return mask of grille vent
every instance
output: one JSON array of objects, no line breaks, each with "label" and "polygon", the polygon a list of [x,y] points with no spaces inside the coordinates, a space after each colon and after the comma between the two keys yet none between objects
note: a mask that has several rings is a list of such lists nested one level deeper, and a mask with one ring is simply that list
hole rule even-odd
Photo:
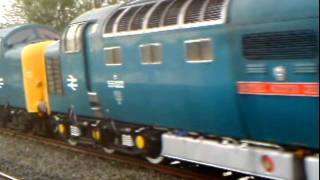
[{"label": "grille vent", "polygon": [[185,23],[192,23],[200,21],[201,15],[201,11],[204,5],[207,1],[205,0],[194,0],[190,5],[187,10],[185,18]]},{"label": "grille vent", "polygon": [[111,33],[113,32],[113,28],[114,24],[118,17],[124,10],[125,9],[121,9],[119,10],[115,13],[113,15],[108,22],[105,30],[106,33]]},{"label": "grille vent", "polygon": [[137,30],[142,29],[144,18],[145,20],[145,17],[149,10],[154,4],[149,4],[147,5],[146,5],[142,8],[141,8],[134,18],[131,26],[131,30]]},{"label": "grille vent", "polygon": [[[149,18],[147,24],[147,28],[157,28],[163,26],[168,26],[177,25],[178,23],[179,16],[184,5],[188,5],[184,19],[185,24],[200,22],[205,21],[213,21],[220,20],[226,15],[223,10],[226,8],[226,0],[194,0],[189,4],[190,1],[186,0],[158,0],[161,2],[157,3],[142,4],[148,1],[144,1],[140,5],[136,3],[129,3],[127,7],[120,9],[112,16],[107,24],[105,31],[107,33],[112,33],[116,22],[118,17],[123,14],[124,10],[127,10],[120,20],[117,25],[117,32],[121,32],[133,30],[139,30],[143,28],[143,22],[145,21],[146,15],[151,11],[149,10],[154,9]],[[131,4],[136,4],[136,6],[131,6]],[[155,4],[157,4],[157,7],[153,8]]]},{"label": "grille vent", "polygon": [[222,8],[223,10],[225,0],[209,0],[209,3],[206,9],[204,19],[206,21],[216,20],[220,20],[222,17]]},{"label": "grille vent", "polygon": [[310,30],[302,30],[300,31],[292,31],[278,32],[262,33],[250,34],[243,37],[243,53],[246,58],[255,60],[260,59],[309,59],[314,58],[318,55],[317,50],[318,49],[317,44],[317,35],[314,31]]},{"label": "grille vent", "polygon": [[129,9],[121,19],[118,25],[118,32],[128,31],[129,29],[129,24],[130,20],[137,11],[138,10],[141,8],[138,6],[135,7],[133,7]]},{"label": "grille vent", "polygon": [[178,21],[178,17],[182,6],[184,5],[185,1],[186,0],[176,0],[169,8],[166,15],[164,20],[164,24],[165,26],[176,25]]},{"label": "grille vent", "polygon": [[156,8],[149,19],[148,26],[148,28],[155,28],[160,26],[161,19],[163,11],[169,4],[170,6],[171,1],[164,1],[160,3]]},{"label": "grille vent", "polygon": [[61,69],[60,60],[58,59],[47,59],[46,62],[46,68],[48,84],[49,93],[53,95],[63,95],[63,86]]}]

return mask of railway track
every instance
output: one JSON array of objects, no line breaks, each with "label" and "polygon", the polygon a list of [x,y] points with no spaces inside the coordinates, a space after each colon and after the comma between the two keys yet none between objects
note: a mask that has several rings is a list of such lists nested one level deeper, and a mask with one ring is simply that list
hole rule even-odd
[{"label": "railway track", "polygon": [[0,180],[18,180],[18,179],[8,175],[4,173],[0,172]]},{"label": "railway track", "polygon": [[[141,158],[116,153],[111,155],[105,153],[99,149],[95,149],[83,146],[72,146],[62,141],[40,136],[29,134],[21,133],[11,130],[0,128],[0,134],[8,136],[14,136],[14,137],[43,144],[60,148],[64,149],[78,153],[95,157],[105,160],[111,160],[121,162],[135,166],[154,170],[163,173],[187,179],[202,180],[210,180],[233,179],[252,179],[249,177],[247,178],[243,175],[237,174],[230,172],[226,172],[222,170],[205,167],[201,167],[196,165],[186,164],[182,165],[177,161],[162,165],[154,165],[147,162]],[[0,180],[2,180],[1,177],[0,175]]]}]

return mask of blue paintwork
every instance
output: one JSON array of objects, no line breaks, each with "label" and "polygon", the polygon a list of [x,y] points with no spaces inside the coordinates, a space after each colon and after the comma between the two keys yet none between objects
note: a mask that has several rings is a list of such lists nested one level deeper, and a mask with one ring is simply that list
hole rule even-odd
[{"label": "blue paintwork", "polygon": [[[228,136],[238,138],[244,138],[287,145],[298,145],[314,148],[319,148],[319,98],[313,97],[296,97],[274,96],[242,95],[237,94],[237,81],[275,81],[272,75],[272,68],[279,65],[283,65],[288,68],[288,82],[319,82],[318,74],[294,74],[292,68],[298,63],[313,63],[319,68],[319,58],[313,59],[277,60],[254,61],[245,59],[242,53],[242,36],[249,33],[312,29],[319,33],[318,24],[318,18],[319,2],[315,0],[306,1],[302,0],[245,0],[239,1],[231,0],[228,16],[228,23],[221,25],[199,27],[116,37],[102,37],[108,15],[111,10],[104,17],[93,20],[91,15],[87,14],[74,22],[90,21],[98,24],[97,31],[92,31],[93,26],[89,26],[85,32],[86,48],[89,72],[88,77],[84,76],[84,56],[80,54],[62,54],[64,77],[68,74],[75,74],[79,77],[80,87],[79,92],[74,93],[67,89],[66,96],[70,96],[70,104],[77,104],[79,114],[89,115],[85,85],[86,79],[90,79],[91,91],[97,92],[106,117],[137,124],[142,124],[173,128],[188,131],[194,131],[223,136]],[[185,52],[184,41],[203,38],[209,38],[213,40],[215,60],[211,63],[191,64],[185,62]],[[142,65],[139,45],[148,43],[161,43],[163,47],[163,63],[158,65]],[[107,57],[104,50],[104,47],[122,46],[124,64],[120,66],[106,66]],[[266,66],[267,72],[263,74],[248,74],[245,67],[249,64],[262,64]],[[121,89],[108,88],[107,81],[115,79],[125,82],[125,88]],[[122,97],[122,103],[117,103],[117,97],[120,93]]]},{"label": "blue paintwork", "polygon": [[[230,85],[235,81],[230,68],[233,64],[230,57],[231,53],[228,44],[225,40],[228,34],[224,30],[224,26],[217,26],[213,27],[205,27],[197,29],[179,30],[173,31],[169,33],[165,32],[154,33],[152,36],[145,34],[127,37],[105,38],[104,47],[108,47],[119,46],[123,47],[124,61],[124,65],[120,66],[105,66],[106,56],[100,59],[94,61],[92,65],[96,70],[93,75],[94,87],[101,97],[104,109],[108,109],[107,116],[117,119],[124,120],[128,122],[177,128],[193,131],[200,131],[223,136],[229,136],[246,137],[246,133],[240,121],[236,104],[236,98],[235,87]],[[185,62],[185,55],[184,40],[210,38],[214,40],[214,47],[215,61],[211,63],[195,64],[190,64]],[[164,59],[162,65],[141,65],[139,45],[148,43],[160,43],[163,45]],[[125,89],[111,89],[107,87],[106,80],[113,80],[114,75],[118,76],[119,80],[125,81]],[[115,99],[114,93],[118,91],[121,92],[123,97],[123,104],[119,106]]]},{"label": "blue paintwork", "polygon": [[23,44],[22,46],[6,51],[3,56],[3,59],[0,60],[0,75],[4,80],[5,85],[4,85],[2,89],[0,89],[0,104],[3,105],[9,103],[11,106],[20,108],[24,108],[25,106],[25,100],[23,86],[23,82],[21,68],[22,70],[21,63],[21,53],[23,49]]},{"label": "blue paintwork", "polygon": [[[292,144],[306,146],[310,146],[314,148],[319,148],[319,98],[313,97],[297,97],[273,96],[239,95],[240,106],[242,118],[247,125],[249,130],[250,138],[263,141],[276,142],[282,144]],[[230,27],[230,39],[235,42],[232,46],[232,54],[237,61],[237,81],[250,81],[277,82],[274,77],[272,71],[274,67],[283,66],[288,70],[287,82],[319,82],[318,72],[314,73],[295,73],[295,66],[299,66],[299,64],[310,64],[319,67],[319,58],[311,59],[281,60],[248,60],[242,56],[242,49],[236,44],[241,44],[243,34],[261,32],[266,32],[272,27],[271,32],[285,31],[295,29],[301,30],[306,29],[310,29],[319,32],[318,25],[318,18],[311,18],[299,20],[264,24],[243,25]],[[250,64],[263,65],[266,69],[266,73],[247,73],[246,66]]]},{"label": "blue paintwork", "polygon": [[[50,102],[51,110],[55,112],[66,113],[68,113],[68,111],[70,107],[68,96],[62,95],[64,96],[54,95],[50,94]],[[46,61],[49,61],[55,59],[60,59],[61,61],[60,52],[60,45],[59,41],[49,46],[48,47],[46,50]],[[64,89],[66,88],[64,79],[62,79],[63,81]],[[63,67],[62,64],[61,67]]]},{"label": "blue paintwork", "polygon": [[[98,20],[103,21],[112,11],[114,9],[118,7],[118,5],[114,6],[90,11],[80,16],[71,22],[71,24],[82,23],[86,26],[82,33],[84,45],[79,52],[71,53],[65,53],[59,49],[58,45],[55,45],[55,47],[50,47],[47,52],[47,56],[56,56],[60,54],[62,70],[64,90],[63,96],[50,96],[51,102],[52,111],[56,112],[65,113],[71,108],[78,115],[90,117],[94,116],[93,112],[90,108],[88,92],[89,90],[88,88],[89,78],[91,78],[84,73],[85,68],[90,68],[89,65],[91,64],[86,64],[86,56],[92,53],[87,54],[84,52],[88,51],[89,53],[91,47],[97,48],[98,43],[89,43],[93,38],[92,34],[96,36],[95,32],[92,32],[92,27]],[[66,85],[69,83],[67,81],[70,74],[77,79],[79,87],[74,91]],[[87,38],[88,35],[91,38]],[[88,41],[88,43],[84,42]]]},{"label": "blue paintwork", "polygon": [[[26,25],[22,25],[16,26],[9,28],[0,30],[0,38],[2,39],[0,55],[0,77],[4,78],[5,84],[1,90],[0,88],[0,106],[8,103],[12,106],[18,108],[25,108],[25,100],[23,86],[22,70],[21,63],[21,54],[23,49],[26,45],[30,44],[31,41],[44,40],[43,38],[39,36],[35,30],[38,28],[43,28],[55,33],[53,30],[45,26],[34,24],[30,24]],[[15,34],[28,29],[33,30],[35,35],[33,39],[22,43],[12,48],[5,48],[6,40],[16,35]]]}]

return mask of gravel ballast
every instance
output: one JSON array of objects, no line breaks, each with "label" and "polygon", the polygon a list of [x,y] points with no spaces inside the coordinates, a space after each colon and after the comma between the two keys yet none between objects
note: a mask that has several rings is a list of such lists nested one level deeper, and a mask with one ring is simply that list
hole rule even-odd
[{"label": "gravel ballast", "polygon": [[178,180],[178,178],[151,170],[129,165],[115,161],[102,160],[94,157],[73,152],[48,145],[43,145],[38,143],[9,136],[0,135],[0,171],[16,177],[20,179],[29,180],[72,180],[76,179],[87,180],[121,180],[125,179],[134,180]]}]

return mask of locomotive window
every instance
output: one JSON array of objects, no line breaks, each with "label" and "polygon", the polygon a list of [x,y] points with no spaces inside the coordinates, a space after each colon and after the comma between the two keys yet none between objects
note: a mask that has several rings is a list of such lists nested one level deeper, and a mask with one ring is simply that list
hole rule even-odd
[{"label": "locomotive window", "polygon": [[58,34],[51,31],[47,29],[42,28],[38,28],[37,31],[41,38],[44,39],[50,39],[57,40],[59,39],[59,35]]},{"label": "locomotive window", "polygon": [[107,56],[106,63],[108,65],[122,65],[123,61],[122,60],[122,51],[120,47],[111,47],[109,48],[105,48],[106,58]]},{"label": "locomotive window", "polygon": [[65,48],[65,52],[76,52],[80,50],[81,49],[82,41],[82,33],[83,25],[81,24],[71,25],[70,27],[67,31],[65,36],[65,40],[64,44]]},{"label": "locomotive window", "polygon": [[33,29],[29,29],[25,30],[18,32],[14,34],[8,39],[6,44],[8,49],[9,49],[19,44],[22,44],[30,42],[37,39],[37,37]]},{"label": "locomotive window", "polygon": [[158,43],[154,43],[156,44],[148,44],[142,45],[140,46],[142,58],[142,64],[161,64],[163,60],[163,58],[162,45]]},{"label": "locomotive window", "polygon": [[187,62],[192,63],[197,63],[210,62],[214,60],[213,49],[213,47],[211,39],[202,39],[198,40],[195,40],[185,41],[186,51]]}]

